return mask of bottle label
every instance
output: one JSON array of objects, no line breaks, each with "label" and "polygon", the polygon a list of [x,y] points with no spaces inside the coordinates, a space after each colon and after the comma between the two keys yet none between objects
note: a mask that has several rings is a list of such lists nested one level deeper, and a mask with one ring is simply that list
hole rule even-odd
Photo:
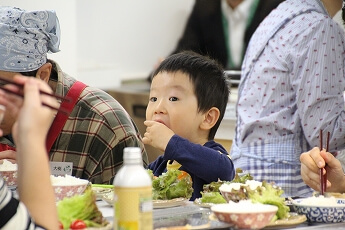
[{"label": "bottle label", "polygon": [[152,208],[153,210],[152,201],[152,187],[150,186],[148,187],[130,188],[114,187],[114,226],[117,225],[118,230],[153,230],[152,215]]}]

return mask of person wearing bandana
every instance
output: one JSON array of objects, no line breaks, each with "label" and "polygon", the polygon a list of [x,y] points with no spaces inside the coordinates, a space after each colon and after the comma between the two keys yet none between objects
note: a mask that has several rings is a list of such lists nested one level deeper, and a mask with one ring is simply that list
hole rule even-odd
[{"label": "person wearing bandana", "polygon": [[[66,111],[57,113],[47,136],[46,146],[50,162],[61,162],[72,163],[72,175],[81,178],[86,179],[93,183],[100,184],[111,184],[116,173],[123,164],[123,148],[128,147],[140,147],[143,155],[143,164],[148,166],[148,158],[137,127],[129,115],[115,99],[102,90],[88,86],[63,72],[59,65],[55,61],[47,59],[47,53],[54,53],[59,51],[60,37],[59,21],[54,11],[27,11],[13,7],[0,6],[0,75],[11,80],[16,73],[30,77],[35,77],[47,82],[56,95],[70,99],[70,101],[60,101],[60,108]],[[0,127],[3,131],[5,136],[0,139],[0,159],[16,160],[16,147],[12,139],[11,132],[14,121],[13,115],[6,112]],[[0,80],[0,85],[4,84]]]},{"label": "person wearing bandana", "polygon": [[343,0],[286,0],[267,16],[252,36],[242,66],[241,79],[238,91],[236,132],[231,151],[231,155],[235,166],[251,174],[256,180],[274,182],[284,190],[284,197],[306,197],[311,195],[313,191],[304,181],[301,175],[301,166],[300,157],[303,152],[307,152],[315,146],[319,146],[319,133],[321,129],[325,133],[330,132],[329,152],[334,153],[345,148],[345,106],[343,93],[345,89],[345,42],[344,29],[332,17],[342,9]]}]

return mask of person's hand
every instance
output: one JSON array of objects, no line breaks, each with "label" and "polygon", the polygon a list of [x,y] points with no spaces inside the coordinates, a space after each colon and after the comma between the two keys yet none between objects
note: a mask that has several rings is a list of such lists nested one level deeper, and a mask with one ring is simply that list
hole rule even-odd
[{"label": "person's hand", "polygon": [[147,126],[146,131],[143,138],[143,142],[144,144],[148,144],[164,152],[169,141],[174,134],[174,132],[166,126],[164,124],[154,121],[148,121],[148,120],[143,123]]},{"label": "person's hand", "polygon": [[330,153],[323,150],[321,152],[318,147],[314,147],[313,149],[307,152],[301,154],[300,158],[301,164],[301,175],[304,182],[313,189],[320,192],[320,182],[319,169],[325,167],[325,170],[323,170],[323,174],[327,172],[327,187],[326,192],[345,192],[345,178],[343,170],[340,162]]},{"label": "person's hand", "polygon": [[[52,93],[51,88],[44,82],[39,79],[19,76],[15,76],[13,80],[18,83],[24,85],[23,91],[25,96],[24,99],[13,94],[0,91],[0,103],[6,106],[6,108],[16,119],[16,121],[12,128],[13,137],[17,147],[25,146],[32,141],[43,143],[45,143],[47,133],[54,117],[54,111],[45,106],[41,105],[44,103],[58,108],[58,103],[56,99],[50,96],[44,95],[39,93],[40,90],[45,92]],[[19,91],[20,89],[14,85],[5,86],[13,91]],[[22,134],[30,135],[28,137]]]},{"label": "person's hand", "polygon": [[6,151],[1,151],[0,154],[0,163],[5,159],[13,163],[16,163],[16,151],[12,150],[4,150]]}]

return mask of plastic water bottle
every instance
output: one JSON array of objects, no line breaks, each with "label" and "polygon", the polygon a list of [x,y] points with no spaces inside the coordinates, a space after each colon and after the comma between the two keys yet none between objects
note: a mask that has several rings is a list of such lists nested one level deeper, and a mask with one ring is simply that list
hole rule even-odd
[{"label": "plastic water bottle", "polygon": [[141,149],[137,147],[126,147],[124,150],[124,164],[115,176],[114,183],[114,230],[153,230],[152,213],[153,206],[152,203],[152,181],[147,171],[143,166],[141,151]]}]

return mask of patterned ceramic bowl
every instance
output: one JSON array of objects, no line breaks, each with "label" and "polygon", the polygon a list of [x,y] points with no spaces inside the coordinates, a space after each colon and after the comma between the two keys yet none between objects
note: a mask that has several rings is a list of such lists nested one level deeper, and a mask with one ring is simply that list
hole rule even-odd
[{"label": "patterned ceramic bowl", "polygon": [[9,188],[16,188],[17,186],[17,164],[13,163],[12,163],[8,160],[5,159],[0,161],[0,174],[3,178],[5,182]]},{"label": "patterned ceramic bowl", "polygon": [[78,194],[82,194],[88,186],[89,182],[88,180],[81,179],[74,177],[66,175],[65,177],[60,176],[58,177],[51,176],[52,183],[54,190],[56,198],[56,202],[60,201],[66,197],[71,197]]},{"label": "patterned ceramic bowl", "polygon": [[13,188],[17,187],[17,170],[12,170],[14,171],[0,171],[0,175],[2,176],[8,187]]},{"label": "patterned ceramic bowl", "polygon": [[275,215],[278,209],[277,206],[262,204],[257,204],[259,203],[254,204],[249,201],[242,201],[238,203],[219,204],[212,206],[211,209],[220,221],[230,223],[236,226],[236,228],[243,229],[261,229],[268,225],[271,221]]},{"label": "patterned ceramic bowl", "polygon": [[294,208],[297,213],[306,215],[308,222],[329,223],[336,223],[345,221],[345,199],[333,198],[316,197],[314,198],[305,198],[297,199],[292,202]]}]

